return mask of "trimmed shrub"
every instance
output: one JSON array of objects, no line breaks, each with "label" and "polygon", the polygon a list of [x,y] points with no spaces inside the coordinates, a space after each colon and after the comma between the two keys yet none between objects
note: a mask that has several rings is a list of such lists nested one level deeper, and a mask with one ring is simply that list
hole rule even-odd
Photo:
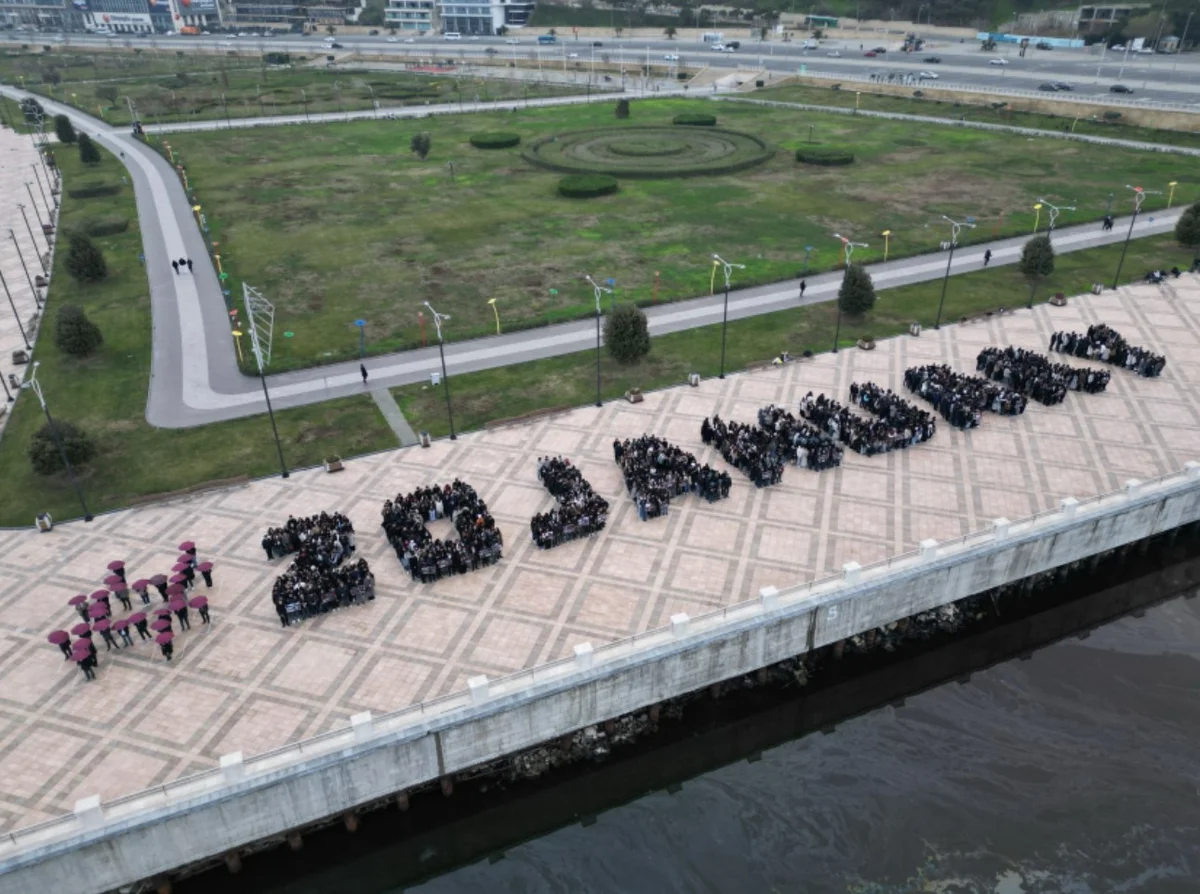
[{"label": "trimmed shrub", "polygon": [[673,124],[685,126],[714,126],[718,123],[716,116],[707,114],[697,113],[687,113],[678,115],[673,118]]},{"label": "trimmed shrub", "polygon": [[1106,120],[1111,121],[1115,121],[1122,118],[1122,113],[1110,110],[1103,113],[1102,117]]},{"label": "trimmed shrub", "polygon": [[[66,470],[49,424],[49,422],[37,430],[31,438],[26,451],[36,474],[47,476]],[[63,451],[73,466],[79,466],[93,458],[96,453],[95,444],[89,435],[71,422],[59,420],[55,422],[55,429],[63,445]]]},{"label": "trimmed shrub", "polygon": [[81,233],[87,236],[98,238],[120,234],[128,230],[130,222],[128,218],[115,214],[82,219],[78,224],[70,227],[68,233]]},{"label": "trimmed shrub", "polygon": [[54,119],[55,133],[61,143],[66,144],[72,144],[76,142],[77,136],[73,126],[69,118],[65,115],[56,115]]},{"label": "trimmed shrub", "polygon": [[89,136],[84,133],[78,134],[78,144],[81,162],[87,165],[95,165],[100,163],[102,159],[99,151]]},{"label": "trimmed shrub", "polygon": [[630,116],[630,102],[626,99],[619,99],[616,105],[614,114],[617,119],[628,119]]},{"label": "trimmed shrub", "polygon": [[109,102],[115,102],[119,93],[118,87],[111,85],[103,85],[95,89],[95,94],[97,98],[105,100]]},{"label": "trimmed shrub", "polygon": [[102,345],[103,339],[101,331],[86,315],[80,307],[73,305],[64,305],[57,314],[54,338],[56,346],[65,353],[77,357],[84,357],[90,355]]},{"label": "trimmed shrub", "polygon": [[429,133],[419,133],[412,136],[410,143],[410,148],[413,153],[417,154],[420,159],[424,160],[431,150],[431,139]]},{"label": "trimmed shrub", "polygon": [[1041,277],[1047,276],[1054,272],[1055,264],[1055,254],[1049,235],[1039,235],[1031,238],[1023,245],[1019,266],[1020,272],[1028,278]]},{"label": "trimmed shrub", "polygon": [[843,147],[823,146],[805,146],[796,150],[796,158],[798,162],[823,166],[837,166],[848,165],[854,162],[855,158],[852,150]]},{"label": "trimmed shrub", "polygon": [[851,315],[861,315],[872,309],[876,300],[876,296],[872,278],[861,264],[851,263],[846,271],[838,293],[838,302],[842,312]]},{"label": "trimmed shrub", "polygon": [[1176,241],[1185,248],[1190,248],[1195,252],[1200,251],[1200,202],[1196,202],[1187,208],[1178,219],[1174,233]]},{"label": "trimmed shrub", "polygon": [[519,145],[521,137],[517,134],[508,132],[484,132],[471,135],[469,141],[472,146],[482,149],[501,149],[514,147]]},{"label": "trimmed shrub", "polygon": [[561,179],[558,186],[558,192],[564,196],[574,198],[590,198],[614,194],[618,191],[619,185],[617,179],[611,176],[602,174],[577,174],[567,176]]},{"label": "trimmed shrub", "polygon": [[66,191],[71,198],[82,199],[118,195],[121,191],[122,187],[120,183],[101,181],[84,181],[77,187]]},{"label": "trimmed shrub", "polygon": [[606,317],[604,327],[604,339],[610,355],[619,363],[625,365],[636,363],[648,354],[651,346],[647,319],[645,313],[635,305],[623,304]]},{"label": "trimmed shrub", "polygon": [[104,279],[107,274],[107,265],[102,252],[86,235],[73,234],[70,239],[70,243],[66,260],[67,271],[75,279],[82,282],[94,282]]}]

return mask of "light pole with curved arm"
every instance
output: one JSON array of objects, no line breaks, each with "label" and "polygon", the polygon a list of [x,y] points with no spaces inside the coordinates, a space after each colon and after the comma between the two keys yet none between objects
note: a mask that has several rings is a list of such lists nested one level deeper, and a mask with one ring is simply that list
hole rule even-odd
[{"label": "light pole with curved arm", "polygon": [[[844,266],[843,287],[850,265],[853,249],[857,247],[868,248],[869,244],[853,242],[839,233],[833,233],[834,237],[842,242],[844,253]],[[838,352],[838,343],[840,336],[840,325],[842,314],[842,306],[840,290],[836,298],[837,312],[834,341],[832,350],[833,354]]]},{"label": "light pole with curved arm", "polygon": [[441,314],[434,310],[428,301],[424,301],[424,305],[432,314],[438,337],[445,399],[447,409],[451,441],[457,439],[454,429],[450,394],[444,354],[444,344],[441,326],[442,321],[452,319],[449,315]]},{"label": "light pole with curved arm", "polygon": [[724,280],[724,295],[721,354],[719,378],[724,379],[724,368],[726,352],[726,343],[728,312],[728,300],[733,268],[745,269],[745,265],[729,262],[724,259],[718,254],[714,253],[712,256],[714,265],[719,265],[723,268]]},{"label": "light pole with curved arm", "polygon": [[957,222],[945,215],[941,216],[952,225],[952,238],[950,242],[949,255],[935,322],[935,330],[940,328],[940,319],[942,314],[952,262],[960,231],[964,227],[975,228],[973,218],[968,218],[963,222]]},{"label": "light pole with curved arm", "polygon": [[602,407],[601,390],[601,317],[602,313],[601,298],[604,293],[612,294],[613,290],[596,283],[590,275],[584,275],[584,279],[592,286],[594,293],[596,313],[596,407]]},{"label": "light pole with curved arm", "polygon": [[1139,186],[1126,185],[1126,188],[1132,190],[1134,194],[1134,209],[1126,239],[1123,245],[1122,251],[1112,286],[1114,290],[1118,287],[1121,272],[1136,220],[1144,202],[1146,195],[1150,193],[1160,194],[1160,191],[1148,191]]},{"label": "light pole with curved arm", "polygon": [[1057,219],[1063,210],[1077,210],[1075,206],[1057,206],[1051,203],[1046,198],[1039,198],[1037,202],[1049,209],[1049,223],[1048,232],[1052,233],[1055,228]]}]

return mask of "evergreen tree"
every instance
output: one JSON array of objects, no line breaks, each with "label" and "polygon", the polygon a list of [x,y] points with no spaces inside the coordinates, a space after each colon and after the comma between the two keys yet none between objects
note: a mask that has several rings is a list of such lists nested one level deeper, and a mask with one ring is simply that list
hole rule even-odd
[{"label": "evergreen tree", "polygon": [[604,328],[604,339],[610,355],[619,363],[625,365],[636,363],[649,353],[651,345],[646,315],[635,305],[628,304],[620,306],[606,318]]},{"label": "evergreen tree", "polygon": [[411,151],[418,155],[421,160],[425,160],[431,149],[431,139],[429,133],[420,133],[415,135],[411,138],[410,145]]},{"label": "evergreen tree", "polygon": [[56,346],[65,353],[77,357],[88,356],[100,347],[104,340],[99,329],[86,315],[80,307],[73,305],[64,305],[58,313],[54,336]]},{"label": "evergreen tree", "polygon": [[72,144],[76,142],[77,136],[73,126],[69,118],[65,115],[55,115],[54,122],[56,135],[61,143],[66,144]]},{"label": "evergreen tree", "polygon": [[27,453],[35,473],[46,476],[65,471],[65,465],[54,437],[56,432],[70,463],[76,467],[92,459],[96,453],[95,443],[89,435],[71,422],[55,421],[55,432],[51,430],[50,423],[45,424],[33,434],[27,448]]},{"label": "evergreen tree", "polygon": [[622,120],[630,118],[630,104],[628,100],[623,98],[618,101],[615,108],[615,117]]},{"label": "evergreen tree", "polygon": [[1180,245],[1193,250],[1195,261],[1200,261],[1200,202],[1196,202],[1186,209],[1180,217],[1175,228],[1175,238]]},{"label": "evergreen tree", "polygon": [[76,233],[71,235],[66,262],[67,269],[71,276],[80,282],[94,282],[104,279],[107,274],[107,266],[102,251],[85,235]]},{"label": "evergreen tree", "polygon": [[1027,307],[1032,308],[1039,278],[1050,275],[1055,269],[1055,257],[1050,237],[1046,235],[1037,235],[1027,241],[1023,247],[1019,265],[1020,272],[1030,281],[1031,289]]},{"label": "evergreen tree", "polygon": [[89,136],[85,133],[78,134],[78,143],[81,162],[88,165],[95,165],[100,163],[102,159],[99,151]]},{"label": "evergreen tree", "polygon": [[872,278],[861,264],[851,263],[847,269],[838,293],[839,307],[843,313],[851,315],[861,315],[872,309],[875,303],[876,296]]}]

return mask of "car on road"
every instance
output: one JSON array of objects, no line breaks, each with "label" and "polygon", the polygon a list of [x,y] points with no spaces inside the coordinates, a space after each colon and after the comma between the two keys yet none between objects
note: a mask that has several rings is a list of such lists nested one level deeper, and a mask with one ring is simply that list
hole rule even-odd
[{"label": "car on road", "polygon": [[567,54],[567,58],[572,59],[577,59],[579,58],[579,54],[574,52]]},{"label": "car on road", "polygon": [[508,38],[505,42],[506,44],[515,45],[520,43],[519,39],[515,38]]},{"label": "car on road", "polygon": [[664,61],[674,62],[678,62],[680,58],[678,54],[667,54],[663,56]]},{"label": "car on road", "polygon": [[345,47],[341,43],[335,42],[329,45],[329,49],[341,49]]},{"label": "car on road", "polygon": [[1121,94],[1133,94],[1134,90],[1133,89],[1121,84],[1115,84],[1110,87],[1110,92]]},{"label": "car on road", "polygon": [[1123,52],[1126,50],[1126,46],[1122,44],[1120,44],[1109,47],[1110,50],[1118,52]]},{"label": "car on road", "polygon": [[924,62],[928,64],[940,64],[942,60],[940,56],[928,56],[923,59]]},{"label": "car on road", "polygon": [[918,77],[921,79],[938,79],[939,75],[933,71],[924,70],[920,71]]},{"label": "car on road", "polygon": [[602,47],[603,43],[600,41],[593,41],[591,45],[593,47]]},{"label": "car on road", "polygon": [[410,37],[410,38],[405,38],[404,43],[408,44],[412,44],[415,43],[415,39]]},{"label": "car on road", "polygon": [[1055,89],[1059,91],[1073,91],[1073,87],[1071,84],[1064,82],[1053,82]]},{"label": "car on road", "polygon": [[873,48],[873,52],[880,55],[886,54],[887,50],[886,47],[881,46]]},{"label": "car on road", "polygon": [[386,40],[387,43],[400,43],[399,38],[395,37],[388,37]]},{"label": "car on road", "polygon": [[711,43],[711,49],[716,52],[731,53],[735,51],[732,46],[727,46],[722,43]]},{"label": "car on road", "polygon": [[1009,61],[1007,59],[999,58],[994,58],[989,60],[988,64],[994,66],[1005,66],[1009,65]]},{"label": "car on road", "polygon": [[1036,49],[1041,50],[1052,50],[1054,46],[1046,41],[1038,41],[1035,45]]},{"label": "car on road", "polygon": [[838,50],[833,50],[826,53],[827,57],[834,58],[840,58],[842,55]]},{"label": "car on road", "polygon": [[876,58],[878,54],[873,50],[869,50],[864,53],[864,57],[871,58]]},{"label": "car on road", "polygon": [[1050,83],[1043,83],[1039,85],[1038,90],[1044,92],[1057,92],[1057,89],[1054,84]]}]

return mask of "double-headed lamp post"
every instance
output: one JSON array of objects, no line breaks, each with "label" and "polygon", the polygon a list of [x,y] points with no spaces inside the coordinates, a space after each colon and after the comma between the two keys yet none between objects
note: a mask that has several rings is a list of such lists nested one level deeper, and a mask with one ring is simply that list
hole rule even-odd
[{"label": "double-headed lamp post", "polygon": [[[857,247],[868,248],[869,244],[853,242],[840,234],[834,232],[833,237],[842,241],[844,253],[844,268],[843,285],[850,266],[853,249]],[[832,352],[837,354],[840,335],[840,324],[842,315],[841,300],[841,295],[837,294],[836,299],[837,312],[835,330],[835,337],[833,343]]]},{"label": "double-headed lamp post", "polygon": [[728,300],[733,268],[745,269],[745,265],[729,262],[724,259],[718,254],[714,253],[712,257],[715,264],[722,265],[724,277],[724,295],[721,353],[719,379],[724,379],[724,368],[726,352],[726,343],[728,312]]},{"label": "double-headed lamp post", "polygon": [[36,396],[45,414],[50,432],[58,450],[78,499],[83,510],[85,523],[93,520],[93,516],[87,506],[83,492],[80,486],[73,467],[67,455],[60,435],[49,410],[41,386],[36,377],[40,361],[35,361],[32,365],[29,378],[21,384],[20,388],[31,390]]},{"label": "double-headed lamp post", "polygon": [[952,229],[949,250],[949,255],[943,282],[934,329],[940,329],[940,320],[943,310],[952,263],[960,232],[963,227],[974,228],[975,225],[970,218],[963,222],[958,222],[942,214],[943,219],[950,223]]},{"label": "double-headed lamp post", "polygon": [[1056,206],[1044,198],[1039,198],[1037,202],[1049,209],[1049,222],[1048,233],[1053,233],[1055,228],[1057,219],[1063,210],[1077,210],[1075,206]]},{"label": "double-headed lamp post", "polygon": [[1132,190],[1134,194],[1134,209],[1132,217],[1114,278],[1112,288],[1117,289],[1123,265],[1136,220],[1145,200],[1147,194],[1151,192],[1157,193],[1160,191],[1148,191],[1139,186],[1126,185],[1126,188]]},{"label": "double-headed lamp post", "polygon": [[442,380],[444,387],[444,393],[448,417],[451,440],[456,440],[456,434],[454,430],[451,402],[444,352],[444,344],[441,326],[442,321],[452,319],[449,315],[440,314],[431,306],[429,302],[425,300],[424,305],[430,312],[433,318],[438,338],[442,373]]},{"label": "double-headed lamp post", "polygon": [[605,293],[612,294],[613,289],[597,284],[590,275],[584,275],[584,279],[592,286],[594,292],[596,315],[596,407],[602,407],[601,388],[601,321],[602,311],[601,298]]}]

